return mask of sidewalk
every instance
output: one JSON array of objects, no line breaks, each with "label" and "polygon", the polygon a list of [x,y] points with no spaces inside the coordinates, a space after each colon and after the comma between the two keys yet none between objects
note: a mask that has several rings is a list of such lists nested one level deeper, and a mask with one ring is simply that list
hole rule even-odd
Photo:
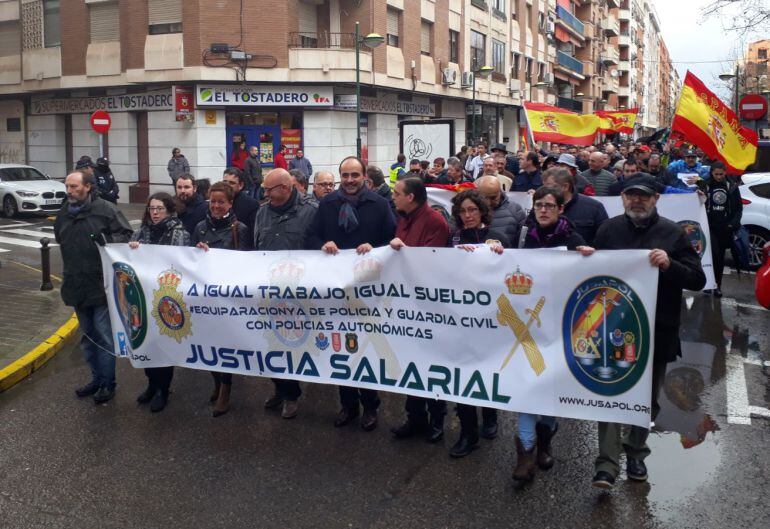
[{"label": "sidewalk", "polygon": [[76,320],[72,319],[73,309],[62,304],[58,288],[59,282],[54,280],[54,291],[40,292],[41,276],[40,272],[13,261],[3,260],[0,269],[0,392],[4,391],[40,367],[58,351],[69,340],[73,338],[77,330]]}]

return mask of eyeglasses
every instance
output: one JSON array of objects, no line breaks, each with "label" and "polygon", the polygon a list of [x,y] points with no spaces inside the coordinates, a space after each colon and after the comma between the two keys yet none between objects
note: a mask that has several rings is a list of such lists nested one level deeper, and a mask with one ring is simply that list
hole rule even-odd
[{"label": "eyeglasses", "polygon": [[549,203],[537,202],[533,204],[533,208],[537,210],[545,210],[550,211],[554,210],[558,208],[558,205],[553,203]]},{"label": "eyeglasses", "polygon": [[479,208],[475,207],[470,207],[468,208],[463,208],[459,210],[460,215],[472,215],[477,213],[480,211]]},{"label": "eyeglasses", "polygon": [[166,211],[166,207],[162,206],[153,206],[155,207],[148,206],[146,209],[147,211],[152,213],[157,212],[161,212]]},{"label": "eyeglasses", "polygon": [[288,185],[286,184],[279,184],[269,188],[263,186],[263,191],[265,194],[269,194],[270,193],[274,190],[281,187],[285,187]]},{"label": "eyeglasses", "polygon": [[332,182],[328,183],[319,183],[313,185],[316,187],[333,188],[335,184],[333,183],[335,182]]},{"label": "eyeglasses", "polygon": [[341,178],[358,178],[362,176],[362,173],[358,172],[353,172],[349,173],[342,173],[340,174]]}]

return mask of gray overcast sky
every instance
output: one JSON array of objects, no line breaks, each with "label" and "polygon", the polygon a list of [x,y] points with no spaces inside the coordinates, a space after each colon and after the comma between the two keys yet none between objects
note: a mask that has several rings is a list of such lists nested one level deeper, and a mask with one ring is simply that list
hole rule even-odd
[{"label": "gray overcast sky", "polygon": [[[756,34],[745,37],[732,32],[726,32],[724,26],[732,20],[728,12],[719,17],[713,16],[706,20],[702,18],[701,11],[712,0],[653,0],[660,19],[662,35],[676,68],[683,80],[687,69],[691,71],[709,87],[724,99],[730,97],[725,83],[717,78],[719,73],[734,70],[734,60],[745,53],[747,43],[762,38]],[[722,61],[724,62],[696,63],[699,61]],[[770,31],[764,30],[766,36]],[[680,61],[695,61],[690,63]]]}]

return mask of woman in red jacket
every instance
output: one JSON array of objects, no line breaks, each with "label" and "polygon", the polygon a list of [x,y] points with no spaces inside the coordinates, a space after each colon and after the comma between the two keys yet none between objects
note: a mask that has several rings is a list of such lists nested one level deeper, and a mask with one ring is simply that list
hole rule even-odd
[{"label": "woman in red jacket", "polygon": [[245,166],[245,162],[249,155],[246,149],[246,142],[239,143],[238,150],[234,151],[231,160],[231,165],[243,171]]}]

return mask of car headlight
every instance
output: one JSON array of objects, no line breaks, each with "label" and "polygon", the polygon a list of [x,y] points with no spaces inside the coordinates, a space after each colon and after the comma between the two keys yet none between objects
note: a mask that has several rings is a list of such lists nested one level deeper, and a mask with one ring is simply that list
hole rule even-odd
[{"label": "car headlight", "polygon": [[36,192],[26,191],[16,191],[17,194],[22,197],[34,197],[39,196],[40,193]]}]

